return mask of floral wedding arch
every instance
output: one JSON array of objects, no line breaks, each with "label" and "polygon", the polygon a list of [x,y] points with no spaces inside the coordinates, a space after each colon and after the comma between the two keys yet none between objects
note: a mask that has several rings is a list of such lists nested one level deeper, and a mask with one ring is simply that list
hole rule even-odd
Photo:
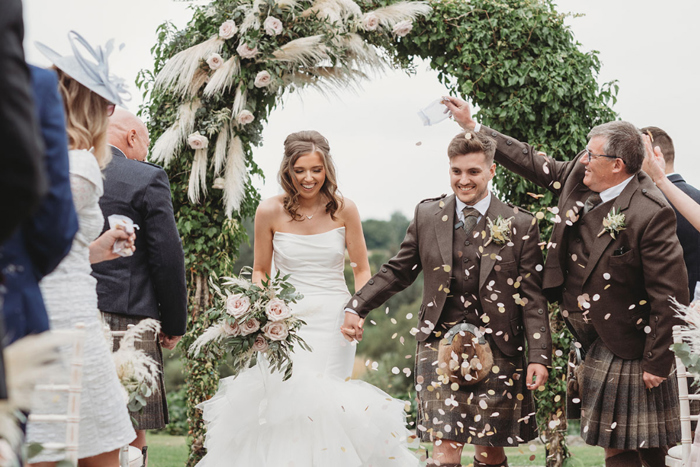
[{"label": "floral wedding arch", "polygon": [[[540,142],[543,149],[562,158],[577,152],[590,126],[615,118],[607,103],[615,100],[616,84],[598,85],[596,78],[600,65],[595,53],[583,53],[551,0],[213,0],[209,5],[194,7],[192,21],[181,31],[166,23],[159,28],[152,71],[142,71],[137,82],[147,100],[142,110],[148,117],[152,144],[150,160],[163,165],[169,173],[175,211],[189,273],[190,329],[182,347],[187,348],[208,325],[203,313],[210,305],[208,276],[230,274],[239,246],[247,237],[240,221],[253,216],[260,196],[250,183],[250,175],[263,175],[254,160],[254,147],[260,144],[263,126],[272,110],[283,102],[285,94],[305,87],[324,91],[353,86],[373,72],[392,67],[412,71],[414,57],[427,59],[451,92],[470,96],[481,108],[479,120],[523,140]],[[188,465],[193,465],[203,454],[203,424],[195,405],[213,394],[218,381],[217,354],[205,358],[185,360],[191,451]],[[540,422],[546,430],[550,451],[549,465],[561,465],[565,456],[562,378],[554,377],[540,399]],[[504,171],[496,178],[496,189],[510,201],[543,212],[543,231],[547,237],[547,208],[552,196]],[[563,331],[554,337],[559,349],[568,349],[568,335]],[[559,350],[553,366],[565,367],[564,354]],[[562,330],[556,310],[552,315],[554,331]]]}]

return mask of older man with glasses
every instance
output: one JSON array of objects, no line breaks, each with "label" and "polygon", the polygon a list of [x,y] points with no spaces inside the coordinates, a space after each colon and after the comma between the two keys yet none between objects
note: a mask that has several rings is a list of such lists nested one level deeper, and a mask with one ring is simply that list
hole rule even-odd
[{"label": "older man with glasses", "polygon": [[669,376],[673,366],[673,355],[669,349],[672,339],[672,326],[678,322],[668,297],[674,297],[683,305],[689,302],[686,270],[681,247],[676,236],[676,215],[649,177],[641,170],[645,149],[641,133],[631,123],[616,121],[594,127],[590,132],[587,147],[571,161],[563,162],[540,154],[529,145],[479,124],[472,119],[469,104],[457,98],[450,98],[445,102],[457,122],[464,128],[486,133],[497,140],[496,162],[558,195],[559,222],[554,224],[543,277],[543,288],[550,301],[558,301],[568,326],[585,355],[579,394],[568,394],[572,401],[581,406],[581,435],[587,443],[605,448],[606,466],[663,466],[666,449],[680,441],[679,403],[675,379]]}]

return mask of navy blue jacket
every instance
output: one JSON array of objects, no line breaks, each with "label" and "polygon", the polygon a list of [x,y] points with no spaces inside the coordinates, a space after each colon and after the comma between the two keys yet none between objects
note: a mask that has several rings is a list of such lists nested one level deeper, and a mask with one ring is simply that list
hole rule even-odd
[{"label": "navy blue jacket", "polygon": [[[681,215],[674,207],[676,213],[677,223],[677,235],[684,252],[684,259],[688,273],[688,280],[691,300],[693,298],[696,282],[700,281],[700,232],[691,225],[688,220]],[[672,174],[667,177],[678,188],[698,203],[700,203],[700,191],[685,181],[681,175],[677,174]]]},{"label": "navy blue jacket", "polygon": [[5,343],[11,342],[32,333],[43,332],[49,328],[49,322],[38,284],[41,279],[52,271],[69,252],[79,225],[73,203],[70,185],[68,147],[63,103],[59,94],[57,77],[55,72],[31,66],[32,87],[35,99],[36,114],[40,125],[44,146],[44,166],[48,176],[49,190],[36,211],[0,248],[0,270],[5,276],[6,292],[4,298],[3,314],[5,322]]},{"label": "navy blue jacket", "polygon": [[136,250],[133,256],[107,261],[93,265],[93,275],[97,280],[98,308],[103,312],[139,317],[159,319],[164,334],[175,336],[184,335],[187,321],[187,294],[185,276],[184,255],[174,216],[169,181],[166,172],[157,165],[127,159],[119,149],[112,147],[113,159],[104,171],[104,193],[99,202],[105,219],[104,231],[109,228],[108,217],[113,214],[125,215],[141,227],[136,232]]}]

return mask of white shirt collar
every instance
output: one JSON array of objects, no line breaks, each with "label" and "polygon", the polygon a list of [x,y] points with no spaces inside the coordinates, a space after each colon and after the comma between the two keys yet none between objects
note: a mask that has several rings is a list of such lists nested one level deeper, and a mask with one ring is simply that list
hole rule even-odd
[{"label": "white shirt collar", "polygon": [[[472,206],[469,206],[476,209],[480,214],[479,220],[485,215],[488,210],[490,206],[492,194],[489,192],[487,196]],[[464,221],[463,209],[468,206],[463,202],[455,195],[456,205],[456,210],[457,220]]]},{"label": "white shirt collar", "polygon": [[603,203],[607,202],[619,196],[624,189],[632,179],[635,176],[633,175],[627,179],[618,184],[603,191],[599,194]]}]

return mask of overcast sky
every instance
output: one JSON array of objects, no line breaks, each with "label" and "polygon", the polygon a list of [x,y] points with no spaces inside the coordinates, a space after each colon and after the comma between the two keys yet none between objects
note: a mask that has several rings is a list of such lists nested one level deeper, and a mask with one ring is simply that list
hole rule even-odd
[{"label": "overcast sky", "polygon": [[[276,176],[282,152],[282,142],[290,132],[315,128],[327,137],[337,166],[341,191],[356,202],[363,218],[388,218],[392,212],[399,211],[410,217],[417,201],[449,191],[446,146],[459,127],[449,120],[432,127],[423,127],[416,114],[417,110],[446,93],[434,73],[427,70],[427,64],[422,64],[416,77],[396,72],[374,78],[358,92],[347,92],[328,98],[311,91],[289,97],[283,106],[274,111],[264,132],[264,145],[254,151],[255,159],[267,175],[267,181],[255,180],[264,198],[279,192]],[[619,80],[620,90],[616,110],[622,118],[640,126],[654,125],[665,129],[674,138],[677,160],[676,169],[691,183],[700,187],[700,159],[694,148],[697,120],[694,109],[700,108],[700,33],[695,22],[700,12],[700,4],[686,0],[670,0],[661,4],[647,0],[558,0],[559,11],[586,15],[567,19],[584,50],[598,50],[603,64],[600,81]],[[92,44],[103,43],[113,37],[126,45],[122,52],[114,54],[111,61],[112,71],[133,83],[138,70],[151,67],[150,49],[155,42],[155,27],[168,19],[183,28],[189,18],[188,3],[163,0],[25,0],[25,48],[28,61],[41,65],[49,64],[35,49],[33,42],[38,40],[63,53],[70,51],[65,34],[71,29],[79,30]],[[134,98],[128,108],[136,111],[141,97],[133,84]]]}]

